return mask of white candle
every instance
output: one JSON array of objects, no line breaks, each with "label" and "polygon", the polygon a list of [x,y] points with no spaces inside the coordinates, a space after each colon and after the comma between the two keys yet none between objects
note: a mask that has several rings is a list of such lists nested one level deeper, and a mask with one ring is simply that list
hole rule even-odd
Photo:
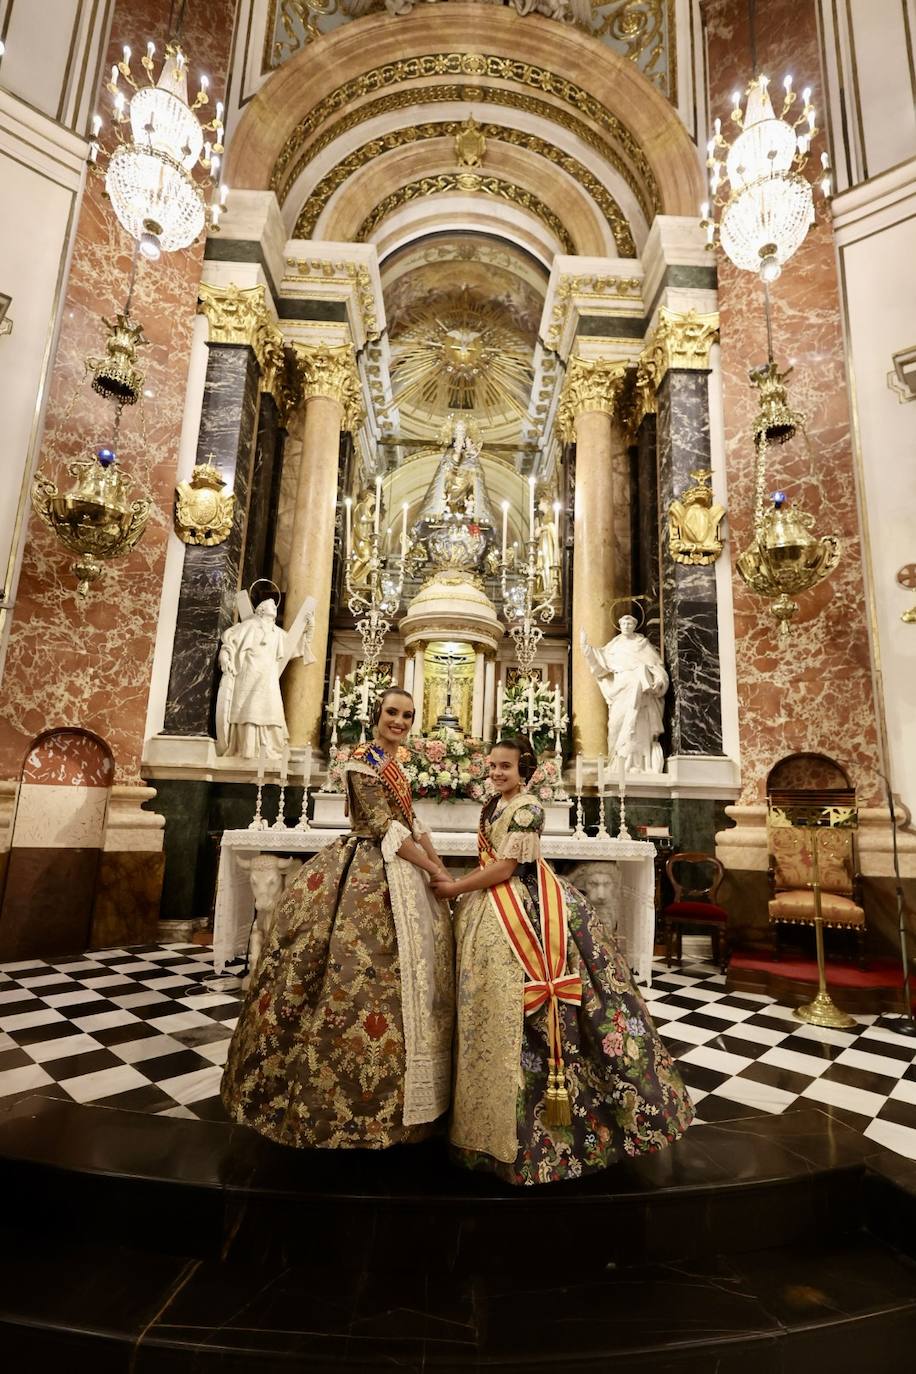
[{"label": "white candle", "polygon": [[597,763],[597,771],[598,789],[599,795],[603,796],[605,791],[605,783],[604,760],[602,756],[598,756]]},{"label": "white candle", "polygon": [[303,787],[306,795],[310,780],[312,768],[312,748],[310,744],[306,746],[305,755],[305,761],[303,773]]},{"label": "white candle", "polygon": [[533,540],[536,536],[535,529],[535,490],[536,480],[533,475],[529,479],[529,538]]},{"label": "white candle", "polygon": [[556,731],[560,731],[561,711],[561,699],[559,686],[557,685],[554,690],[554,724]]},{"label": "white candle", "polygon": [[259,741],[258,747],[257,764],[257,775],[259,784],[263,783],[265,768],[265,761],[264,757],[263,744]]},{"label": "white candle", "polygon": [[581,796],[583,787],[583,766],[581,754],[576,754],[576,794]]},{"label": "white candle", "polygon": [[351,540],[352,536],[351,525],[351,519],[352,499],[348,496],[345,500],[345,523],[346,527],[345,536],[345,557],[349,558],[351,547]]},{"label": "white candle", "polygon": [[341,689],[340,677],[336,674],[334,683],[333,696],[332,717],[336,721],[339,714]]},{"label": "white candle", "polygon": [[400,544],[401,548],[401,553],[402,561],[405,556],[407,549],[407,526],[408,504],[405,500],[402,507],[402,515],[401,538]]},{"label": "white candle", "polygon": [[503,721],[503,710],[504,688],[502,679],[500,679],[497,685],[497,700],[496,705],[497,727],[497,735],[501,732]]},{"label": "white candle", "polygon": [[535,702],[533,681],[529,679],[527,697],[527,719],[529,736],[533,733],[534,727],[534,706]]},{"label": "white candle", "polygon": [[502,506],[503,519],[502,526],[502,559],[505,560],[507,549],[508,518],[509,505],[508,501],[503,501]]},{"label": "white candle", "polygon": [[620,794],[624,795],[626,791],[626,760],[624,756],[618,754],[618,773]]},{"label": "white candle", "polygon": [[363,680],[361,691],[361,717],[364,721],[368,721],[369,685],[368,680]]},{"label": "white candle", "polygon": [[377,537],[379,533],[381,505],[382,480],[381,476],[376,476],[375,489],[376,494],[374,514],[374,532]]},{"label": "white candle", "polygon": [[290,752],[290,747],[288,743],[283,746],[281,754],[280,771],[280,779],[281,785],[285,785],[288,777],[288,772]]},{"label": "white candle", "polygon": [[560,532],[559,519],[561,507],[559,502],[554,502],[553,506],[554,520],[554,533],[557,551],[559,551],[560,545]]}]

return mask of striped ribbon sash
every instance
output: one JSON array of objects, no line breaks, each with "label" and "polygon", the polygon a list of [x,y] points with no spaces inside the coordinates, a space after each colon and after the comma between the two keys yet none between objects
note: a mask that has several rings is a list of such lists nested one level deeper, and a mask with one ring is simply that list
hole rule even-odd
[{"label": "striped ribbon sash", "polygon": [[413,830],[414,818],[410,785],[403,771],[395,760],[389,757],[380,747],[373,745],[358,746],[353,753],[353,758],[362,760],[368,763],[375,769],[387,791],[403,815],[409,829]]},{"label": "striped ribbon sash", "polygon": [[[582,999],[582,978],[566,971],[568,931],[565,898],[561,884],[552,870],[542,859],[537,862],[539,906],[542,932],[540,938],[510,880],[489,888],[489,895],[504,933],[525,974],[524,995],[524,1013],[529,1016],[547,1003],[548,1009],[548,1035],[550,1059],[545,1119],[549,1125],[568,1125],[571,1119],[562,1048],[559,1002],[580,1006]],[[481,828],[477,836],[480,867],[487,867],[499,857]]]}]

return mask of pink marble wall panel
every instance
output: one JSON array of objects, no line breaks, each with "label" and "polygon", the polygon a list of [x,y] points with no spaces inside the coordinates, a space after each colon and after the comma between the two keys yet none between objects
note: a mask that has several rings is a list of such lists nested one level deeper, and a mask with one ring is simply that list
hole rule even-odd
[{"label": "pink marble wall panel", "polygon": [[[767,771],[784,755],[802,751],[823,752],[837,759],[847,771],[864,804],[881,798],[877,729],[846,382],[839,290],[832,234],[821,199],[816,224],[771,291],[775,356],[781,367],[791,364],[790,402],[806,416],[811,452],[799,441],[771,452],[767,491],[779,487],[815,517],[817,534],[839,534],[843,551],[838,569],[815,589],[800,595],[791,639],[780,644],[766,600],[751,594],[734,572],[734,592],[743,802],[762,798]],[[720,254],[719,286],[731,559],[751,540],[754,496],[753,449],[750,434],[758,393],[748,385],[748,367],[767,359],[763,288],[754,275],[738,271]],[[809,84],[820,123],[826,114],[814,0],[771,0],[755,8],[758,64],[780,92],[784,74],[792,73],[797,90]],[[707,29],[711,117],[720,116],[727,128],[733,90],[744,88],[752,70],[747,0],[706,0],[703,13]],[[824,135],[815,142],[814,157],[819,164]]]},{"label": "pink marble wall panel", "polygon": [[[153,507],[144,537],[130,556],[111,562],[83,608],[78,602],[68,554],[34,517],[30,521],[0,698],[0,776],[16,777],[28,741],[50,725],[82,725],[108,740],[115,756],[119,783],[138,781],[167,537],[170,525],[187,370],[203,252],[202,240],[188,250],[139,265],[132,313],[152,343],[140,351],[150,397],[125,413],[117,447],[123,470],[136,480],[135,494],[152,497]],[[83,202],[66,296],[61,336],[53,370],[40,467],[66,489],[70,484],[65,465],[112,441],[113,407],[94,394],[83,376],[83,357],[101,352],[101,317],[124,307],[133,246],[104,197],[101,181],[90,179]],[[180,40],[189,57],[193,83],[202,71],[209,75],[213,99],[224,95],[235,5],[233,0],[186,5]],[[118,60],[125,42],[138,54],[152,38],[160,54],[168,34],[170,0],[117,0],[108,65]],[[96,103],[110,130],[111,96],[100,90]]]}]

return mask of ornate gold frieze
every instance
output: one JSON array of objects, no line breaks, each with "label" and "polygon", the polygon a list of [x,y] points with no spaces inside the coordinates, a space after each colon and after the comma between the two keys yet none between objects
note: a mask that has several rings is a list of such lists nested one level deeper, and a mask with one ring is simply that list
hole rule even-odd
[{"label": "ornate gold frieze", "polygon": [[557,410],[556,423],[558,432],[563,442],[571,442],[575,436],[575,419],[586,413],[595,412],[617,415],[626,388],[628,364],[600,359],[585,359],[575,355],[569,362]]},{"label": "ornate gold frieze", "polygon": [[710,484],[712,473],[708,468],[689,472],[695,483],[671,502],[668,513],[669,551],[675,562],[690,565],[706,565],[714,563],[720,555],[724,546],[719,534],[719,526],[726,513],[724,507],[714,502]]},{"label": "ornate gold frieze", "polygon": [[689,370],[708,370],[710,347],[718,340],[719,317],[717,312],[699,314],[694,309],[682,314],[661,306],[656,327],[640,358],[656,390],[670,369]]},{"label": "ornate gold frieze", "polygon": [[375,341],[380,337],[381,331],[376,312],[376,301],[371,274],[365,265],[348,261],[337,261],[295,258],[286,258],[286,268],[318,287],[353,287],[359,304],[363,329],[368,340]]},{"label": "ornate gold frieze", "polygon": [[[341,110],[349,110],[364,97],[386,88],[421,79],[468,76],[484,77],[526,87],[559,101],[577,116],[590,120],[607,133],[620,148],[629,164],[629,179],[641,202],[647,197],[651,213],[646,216],[650,221],[662,208],[660,192],[649,161],[640,144],[628,127],[584,88],[562,76],[543,67],[496,55],[453,52],[405,58],[370,70],[338,87],[315,105],[288,137],[272,169],[270,188],[280,193],[300,152],[328,119]],[[468,99],[496,99],[490,89],[482,86]],[[416,104],[418,91],[414,88],[405,93],[409,98],[405,103]],[[635,189],[641,184],[644,193]]]},{"label": "ornate gold frieze", "polygon": [[602,276],[589,274],[577,276],[562,276],[559,281],[551,314],[551,320],[545,339],[546,347],[554,351],[558,347],[575,298],[583,298],[593,302],[597,306],[610,299],[637,300],[641,297],[642,279],[638,277]]},{"label": "ornate gold frieze", "polygon": [[209,453],[206,463],[195,465],[190,481],[180,483],[176,489],[175,528],[180,539],[187,544],[212,546],[223,542],[231,532],[235,507],[235,494],[227,490],[223,478],[212,462],[214,455]]},{"label": "ornate gold frieze", "polygon": [[[354,174],[383,154],[422,141],[440,138],[459,138],[468,127],[458,120],[416,124],[384,133],[357,148],[320,180],[299,211],[293,237],[307,239],[311,237],[318,219],[333,194]],[[636,257],[635,242],[622,209],[604,185],[579,161],[547,141],[526,131],[490,123],[475,126],[483,138],[524,149],[546,159],[563,170],[590,196],[604,216],[613,236],[620,257]],[[479,173],[454,173],[457,189],[486,190],[486,178]]]},{"label": "ornate gold frieze", "polygon": [[342,408],[341,430],[352,432],[359,427],[363,417],[362,392],[352,349],[349,344],[334,346],[323,344],[312,345],[295,342],[293,346],[299,368],[300,380],[299,392],[303,401],[315,397],[325,397],[336,401]]},{"label": "ornate gold frieze", "polygon": [[[355,241],[365,242],[381,222],[401,206],[423,196],[463,189],[459,183],[460,174],[452,172],[421,178],[400,187],[383,199],[363,221],[356,232]],[[479,190],[486,194],[520,206],[529,211],[550,229],[560,244],[564,253],[574,254],[576,250],[572,239],[559,217],[531,192],[499,177],[488,175],[479,177]]]},{"label": "ornate gold frieze", "polygon": [[230,284],[226,287],[200,283],[198,311],[207,316],[209,327],[209,343],[246,345],[254,350],[261,374],[260,388],[273,396],[284,423],[293,402],[293,380],[291,376],[282,333],[267,309],[266,289],[263,284],[245,288]]},{"label": "ornate gold frieze", "polygon": [[283,179],[283,184],[272,185],[282,206],[294,184],[308,165],[327,147],[361,124],[399,110],[430,104],[467,102],[492,104],[501,107],[524,111],[566,130],[595,151],[621,175],[636,198],[648,222],[652,220],[656,211],[649,193],[655,184],[648,185],[641,175],[636,175],[625,158],[589,124],[548,101],[503,87],[474,86],[448,83],[432,86],[393,91],[348,111],[299,152]]}]

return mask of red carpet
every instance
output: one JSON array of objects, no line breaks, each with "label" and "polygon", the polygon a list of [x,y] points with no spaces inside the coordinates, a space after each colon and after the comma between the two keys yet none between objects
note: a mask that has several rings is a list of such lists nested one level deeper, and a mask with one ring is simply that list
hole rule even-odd
[{"label": "red carpet", "polygon": [[[901,988],[903,979],[900,961],[887,958],[867,960],[863,969],[858,963],[830,958],[827,963],[827,979],[830,986],[857,988]],[[744,954],[739,951],[731,954],[728,969],[736,973],[740,970],[762,973],[814,984],[818,982],[817,960],[794,957],[778,959],[772,956]]]}]

